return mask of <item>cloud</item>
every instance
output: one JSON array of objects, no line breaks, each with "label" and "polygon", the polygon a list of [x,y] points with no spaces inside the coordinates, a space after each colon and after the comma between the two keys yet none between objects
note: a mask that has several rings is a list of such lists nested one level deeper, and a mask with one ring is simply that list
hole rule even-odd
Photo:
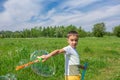
[{"label": "cloud", "polygon": [[4,24],[9,24],[7,25],[12,24],[10,25],[14,24],[12,25],[16,24],[20,24],[28,21],[33,16],[37,16],[38,15],[41,8],[42,7],[38,4],[35,4],[37,3],[33,0],[26,0],[22,1],[16,0],[8,0],[4,5],[5,11],[1,13],[0,14],[1,19],[0,20],[0,25],[3,26],[7,26]]},{"label": "cloud", "polygon": [[96,2],[99,2],[99,0],[66,0],[61,6],[60,4],[60,8],[70,10],[74,9],[78,9],[86,6],[92,4]]},{"label": "cloud", "polygon": [[[108,19],[112,19],[116,17],[116,16],[120,16],[120,12],[119,8],[120,10],[120,5],[113,5],[115,6],[111,5],[113,6],[107,5],[109,6],[105,6],[95,9],[96,10],[92,10],[88,12],[84,12],[77,10],[72,12],[72,15],[71,13],[67,13],[65,12],[64,14],[64,12],[61,14],[58,13],[57,15],[53,15],[51,19],[55,22],[51,24],[53,25],[57,25],[61,24],[62,25],[66,25],[73,24],[77,26],[83,26],[83,27],[87,28],[86,29],[90,27],[91,26],[92,28],[94,24],[101,22],[104,22],[108,25],[109,24],[112,22]],[[114,24],[116,20],[116,24],[116,25],[120,24],[118,22],[119,19],[120,22],[120,18],[118,19],[114,19],[115,21],[114,20]],[[108,26],[108,30],[110,30],[109,27],[111,27],[112,25],[111,23],[111,26],[110,25]],[[89,26],[87,27],[84,26]],[[89,28],[88,30],[90,30]]]},{"label": "cloud", "polygon": [[[112,5],[114,4],[108,3],[106,1],[106,6],[105,3],[103,4],[102,0],[64,0],[59,1],[57,0],[51,0],[47,1],[43,0],[24,0],[23,2],[18,0],[7,0],[3,5],[5,10],[4,11],[0,13],[0,30],[10,30],[14,31],[17,30],[21,30],[25,28],[29,28],[29,29],[35,26],[53,26],[58,25],[56,26],[63,25],[68,25],[72,24],[79,27],[80,26],[82,26],[84,29],[89,31],[93,26],[95,24],[101,22],[105,22],[108,30],[111,30],[113,25],[118,25],[120,21],[120,9],[120,5],[118,4]],[[56,3],[57,5],[53,4]],[[99,5],[96,4],[100,3],[99,4]]]},{"label": "cloud", "polygon": [[55,22],[50,24],[55,25],[59,25],[59,24],[63,25],[68,24],[66,25],[71,24],[73,24],[78,26],[82,25],[86,25],[87,23],[87,25],[92,23],[96,24],[94,23],[104,21],[108,18],[111,18],[112,16],[112,18],[116,16],[119,16],[120,14],[119,15],[120,12],[119,7],[120,9],[120,5],[116,5],[114,6],[108,6],[104,7],[104,6],[100,8],[98,8],[95,10],[94,10],[84,13],[80,11],[77,11],[77,10],[71,14],[72,13],[65,13],[67,12],[63,13],[65,12],[59,14],[59,13],[55,15],[50,16],[52,21],[53,21]]}]

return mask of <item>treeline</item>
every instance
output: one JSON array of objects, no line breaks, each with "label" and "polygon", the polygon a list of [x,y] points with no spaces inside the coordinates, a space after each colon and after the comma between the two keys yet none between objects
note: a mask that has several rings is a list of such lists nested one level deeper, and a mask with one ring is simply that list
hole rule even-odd
[{"label": "treeline", "polygon": [[27,38],[42,37],[66,37],[66,35],[69,31],[74,30],[75,30],[79,33],[80,37],[94,37],[92,36],[99,37],[103,37],[105,35],[110,36],[114,36],[112,35],[119,37],[120,37],[120,25],[114,27],[113,31],[111,32],[106,32],[106,27],[104,23],[98,23],[94,25],[93,24],[92,32],[88,32],[83,29],[81,28],[83,27],[77,27],[73,25],[65,26],[53,26],[55,27],[51,26],[45,27],[39,26],[41,27],[36,27],[29,29],[25,29],[22,31],[14,31],[16,32],[8,31],[0,31],[0,38]]}]

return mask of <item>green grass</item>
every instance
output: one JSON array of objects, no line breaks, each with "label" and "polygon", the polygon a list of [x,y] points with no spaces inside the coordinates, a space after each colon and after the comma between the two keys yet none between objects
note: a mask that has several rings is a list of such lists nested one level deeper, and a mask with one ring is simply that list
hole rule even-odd
[{"label": "green grass", "polygon": [[[20,60],[25,59],[29,61],[30,54],[36,50],[46,50],[49,52],[53,51],[53,50],[61,48],[65,46],[67,46],[67,42],[65,38],[7,38],[3,39],[0,39],[0,75],[4,75],[10,73],[12,73],[16,75],[18,80],[64,80],[64,55],[61,54],[54,57],[53,58],[55,62],[56,68],[56,73],[54,76],[46,78],[41,76],[36,75],[31,69],[32,68],[26,68],[22,70],[18,71],[15,71],[15,68],[18,64]],[[80,38],[77,48],[78,51],[80,55],[81,64],[83,65],[86,62],[88,62],[88,68],[85,76],[85,80],[120,80],[120,38],[114,37],[94,38],[96,37],[88,37],[86,38]]]}]

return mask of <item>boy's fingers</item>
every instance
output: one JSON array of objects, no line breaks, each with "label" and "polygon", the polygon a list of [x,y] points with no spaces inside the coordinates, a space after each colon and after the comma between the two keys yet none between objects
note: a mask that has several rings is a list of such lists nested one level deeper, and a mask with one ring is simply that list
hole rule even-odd
[{"label": "boy's fingers", "polygon": [[43,56],[37,56],[37,58],[45,58],[45,55],[41,55]]},{"label": "boy's fingers", "polygon": [[41,61],[44,62],[47,60],[45,59],[43,60]]},{"label": "boy's fingers", "polygon": [[42,58],[39,56],[37,56],[37,58]]},{"label": "boy's fingers", "polygon": [[36,57],[39,59],[42,58],[42,62],[44,62],[48,59],[46,59],[46,55],[44,55]]}]

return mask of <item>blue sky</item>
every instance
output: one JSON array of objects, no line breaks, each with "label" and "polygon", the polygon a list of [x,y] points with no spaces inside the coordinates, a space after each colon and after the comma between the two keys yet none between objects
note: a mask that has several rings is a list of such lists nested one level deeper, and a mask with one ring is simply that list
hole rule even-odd
[{"label": "blue sky", "polygon": [[120,0],[22,0],[24,1],[16,0],[0,0],[0,31],[3,30],[8,30],[13,31],[26,29],[31,29],[32,27],[39,26],[46,26],[44,27],[51,26],[58,26],[62,25],[67,26],[71,24],[77,26],[77,27],[81,26],[84,30],[89,31],[92,29],[94,24],[104,22],[106,25],[106,30],[108,31],[112,31],[113,27],[119,25],[120,25]]}]

